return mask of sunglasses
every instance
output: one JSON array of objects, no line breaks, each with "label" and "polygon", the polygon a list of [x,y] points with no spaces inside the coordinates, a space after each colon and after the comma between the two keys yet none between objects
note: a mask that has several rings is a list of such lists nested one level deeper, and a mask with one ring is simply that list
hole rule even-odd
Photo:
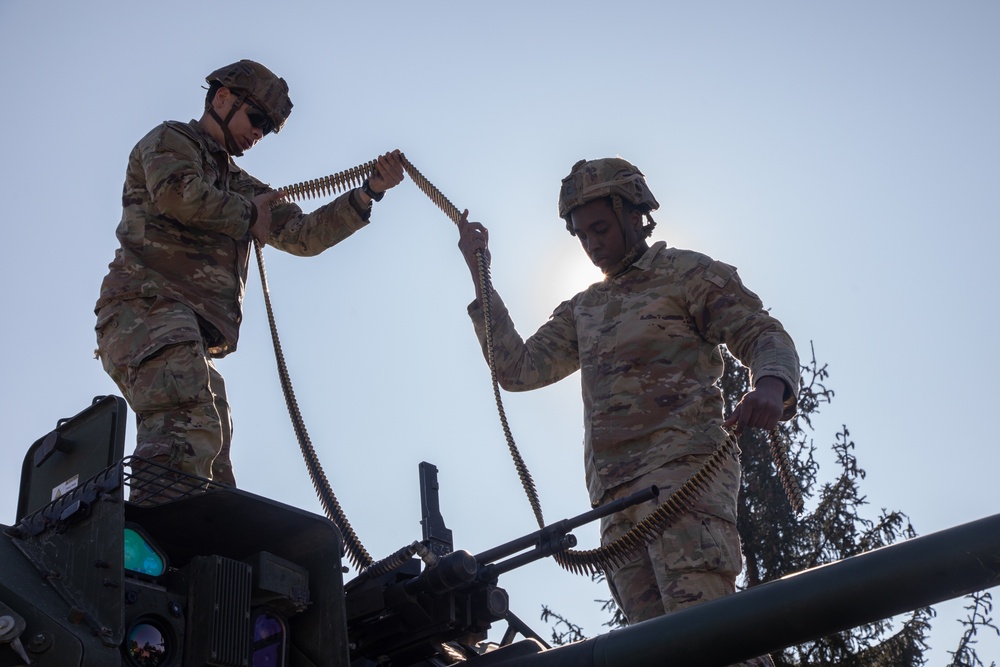
[{"label": "sunglasses", "polygon": [[255,104],[248,99],[245,102],[247,106],[246,111],[247,116],[252,126],[257,129],[261,130],[264,136],[268,135],[274,128],[274,124],[268,115]]}]

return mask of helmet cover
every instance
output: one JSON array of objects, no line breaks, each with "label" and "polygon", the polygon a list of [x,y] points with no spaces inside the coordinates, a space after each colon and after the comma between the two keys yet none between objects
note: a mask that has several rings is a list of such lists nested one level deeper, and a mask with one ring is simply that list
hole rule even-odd
[{"label": "helmet cover", "polygon": [[290,113],[293,105],[288,95],[288,87],[284,79],[278,77],[266,67],[252,60],[245,59],[223,67],[206,76],[206,81],[210,84],[217,82],[242,96],[249,97],[252,102],[267,114],[274,126],[273,132],[277,133],[282,128]]},{"label": "helmet cover", "polygon": [[618,157],[589,160],[580,160],[573,167],[569,175],[563,179],[558,202],[558,213],[566,222],[567,228],[572,233],[570,214],[574,208],[597,199],[618,196],[635,206],[645,214],[657,209],[659,205],[646,183],[642,172],[628,161]]}]

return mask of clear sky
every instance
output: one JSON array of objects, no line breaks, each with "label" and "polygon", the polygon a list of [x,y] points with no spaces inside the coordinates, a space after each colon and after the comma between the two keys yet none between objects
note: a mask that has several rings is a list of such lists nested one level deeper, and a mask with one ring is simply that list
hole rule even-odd
[{"label": "clear sky", "polygon": [[[855,441],[871,518],[882,508],[903,510],[922,535],[997,513],[998,435],[992,421],[998,364],[995,248],[1000,240],[1000,4],[993,2],[537,2],[233,3],[0,0],[0,127],[5,259],[0,265],[4,311],[0,432],[8,464],[0,467],[0,523],[13,521],[21,453],[37,438],[114,387],[93,358],[93,303],[113,252],[126,157],[137,140],[160,121],[200,116],[207,72],[244,57],[261,61],[288,81],[295,107],[284,132],[264,140],[238,163],[274,187],[331,174],[397,147],[453,201],[490,227],[494,280],[524,335],[535,331],[558,303],[599,278],[555,214],[559,182],[578,159],[619,155],[640,166],[661,204],[654,237],[731,262],[793,336],[806,360],[812,343],[837,395],[817,422],[816,443],[831,476],[829,444],[843,423]],[[375,207],[372,225],[320,256],[303,260],[267,249],[267,269],[284,350],[306,425],[340,502],[366,548],[378,558],[420,537],[417,465],[424,460],[439,466],[442,511],[458,547],[477,552],[535,529],[497,420],[488,373],[464,309],[474,295],[451,222],[406,181]],[[218,364],[228,383],[236,427],[233,459],[241,488],[320,513],[281,398],[258,279],[252,267],[239,352]],[[504,398],[513,432],[537,485],[548,521],[588,510],[582,470],[579,380],[576,374],[551,388]],[[597,635],[604,617],[590,600],[607,596],[603,588],[544,561],[504,576],[514,612],[547,634],[537,614],[545,602]],[[960,633],[961,601],[937,607],[931,665],[944,664]],[[981,634],[981,657],[1000,659],[1000,640]],[[581,546],[596,546],[596,526],[578,530]]]}]

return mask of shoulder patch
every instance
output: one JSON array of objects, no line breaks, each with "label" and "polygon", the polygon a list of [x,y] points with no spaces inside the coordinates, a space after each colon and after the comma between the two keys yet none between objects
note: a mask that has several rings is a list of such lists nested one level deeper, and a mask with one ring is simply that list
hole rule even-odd
[{"label": "shoulder patch", "polygon": [[185,124],[169,121],[162,124],[156,134],[154,146],[157,151],[169,151],[187,154],[194,150],[200,152],[200,139]]},{"label": "shoulder patch", "polygon": [[191,128],[189,124],[179,121],[164,121],[163,125],[181,133],[187,136],[194,141],[200,141],[200,138],[195,131]]},{"label": "shoulder patch", "polygon": [[[699,264],[706,267],[703,274],[703,278],[721,288],[725,286],[736,273],[736,268],[720,261],[712,261],[705,257],[705,261],[699,261]],[[706,266],[705,262],[711,262]]]}]

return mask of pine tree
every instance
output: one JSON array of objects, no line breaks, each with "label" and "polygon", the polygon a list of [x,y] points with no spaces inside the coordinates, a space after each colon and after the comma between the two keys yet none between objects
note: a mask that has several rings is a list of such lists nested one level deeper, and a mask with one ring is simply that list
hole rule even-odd
[{"label": "pine tree", "polygon": [[[803,367],[797,415],[779,428],[780,437],[773,441],[769,435],[749,428],[739,437],[743,475],[738,503],[738,525],[745,561],[740,587],[746,588],[917,536],[905,513],[882,509],[876,519],[867,518],[860,510],[868,503],[859,486],[866,476],[855,455],[855,444],[846,425],[835,435],[832,445],[838,470],[821,484],[813,440],[813,417],[833,399],[834,392],[825,385],[829,375],[826,364],[819,365],[812,349],[812,359]],[[896,621],[883,620],[788,648],[771,656],[778,667],[919,667],[925,664],[926,639],[934,613],[932,608],[920,608]],[[961,622],[965,630],[948,667],[996,667],[996,662],[986,666],[975,653],[975,635],[981,627],[999,632],[991,617],[992,605],[988,591],[970,595],[969,617]],[[720,382],[729,414],[749,388],[748,371],[722,347],[726,370]],[[773,445],[785,448],[795,484],[808,504],[801,516],[793,510],[787,491],[774,464]],[[580,628],[553,610],[543,606],[542,620],[552,623],[552,642],[558,645],[585,638]],[[612,616],[606,627],[624,626],[624,617],[611,599],[600,602]]]},{"label": "pine tree", "polygon": [[[825,385],[828,375],[827,366],[817,364],[814,352],[808,365],[803,368],[797,416],[782,426],[779,432],[789,455],[793,475],[805,499],[816,498],[815,507],[799,516],[793,511],[773,462],[768,434],[749,429],[740,436],[743,476],[739,501],[738,526],[744,550],[744,587],[749,587],[792,573],[866,552],[917,535],[905,513],[883,509],[876,521],[865,517],[860,510],[867,502],[859,486],[865,475],[854,454],[855,446],[845,425],[836,436],[832,446],[839,469],[832,481],[819,484],[811,418],[833,398],[834,392]],[[919,609],[911,613],[894,633],[890,620],[879,621],[790,648],[772,656],[777,667],[797,665],[855,667],[891,666],[905,667],[922,665],[931,610]],[[749,388],[747,370],[726,353],[726,370],[721,383],[729,412]]]}]

